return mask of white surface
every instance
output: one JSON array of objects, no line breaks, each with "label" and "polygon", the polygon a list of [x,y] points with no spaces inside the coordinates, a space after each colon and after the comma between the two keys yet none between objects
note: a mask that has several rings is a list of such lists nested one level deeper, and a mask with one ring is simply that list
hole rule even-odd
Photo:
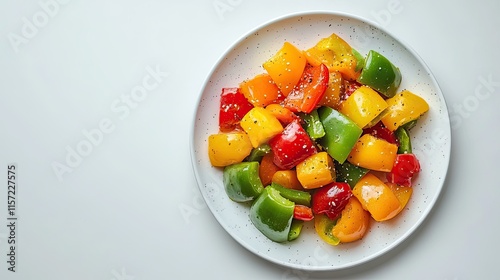
[{"label": "white surface", "polygon": [[[199,107],[194,121],[192,146],[194,167],[201,193],[210,209],[223,228],[241,244],[259,256],[290,268],[312,271],[338,270],[350,267],[373,259],[400,244],[419,226],[429,213],[436,202],[442,189],[450,159],[451,129],[444,97],[435,80],[423,62],[402,43],[385,31],[362,19],[343,13],[319,12],[294,13],[294,14],[274,20],[243,36],[216,65],[201,93]],[[369,231],[361,241],[334,247],[322,241],[313,228],[313,223],[306,223],[298,241],[281,244],[273,242],[260,233],[249,219],[249,206],[231,201],[225,193],[222,180],[222,168],[212,168],[208,155],[208,145],[207,140],[210,135],[218,132],[218,114],[221,88],[236,86],[243,81],[265,71],[261,65],[282,47],[284,41],[291,42],[300,49],[307,49],[313,46],[322,38],[330,36],[333,32],[345,39],[362,54],[367,54],[371,48],[383,54],[399,67],[403,77],[400,89],[407,89],[417,94],[426,100],[431,109],[419,121],[419,125],[412,130],[413,149],[424,169],[413,183],[414,192],[405,212],[389,222],[371,224]]]},{"label": "white surface", "polygon": [[[497,278],[496,258],[499,229],[496,222],[500,207],[497,201],[500,194],[495,174],[500,150],[496,140],[500,86],[499,54],[500,38],[494,30],[500,23],[498,1],[413,1],[407,0],[369,1],[248,1],[238,0],[180,1],[62,1],[44,10],[38,1],[26,2],[2,1],[0,5],[0,69],[1,103],[0,173],[7,174],[7,164],[14,162],[18,165],[16,273],[7,271],[7,184],[5,176],[0,186],[0,279],[236,279],[492,279]],[[434,210],[419,230],[400,246],[374,261],[345,271],[311,273],[291,270],[269,263],[243,248],[224,231],[204,204],[194,178],[189,155],[189,136],[194,110],[203,82],[216,61],[235,40],[262,23],[292,12],[322,9],[352,13],[378,22],[394,35],[409,44],[424,60],[437,78],[448,104],[452,121],[452,160],[444,190]],[[65,165],[69,151],[78,147],[89,154],[80,159],[69,156],[72,172],[63,174],[60,182],[52,166],[55,161]],[[103,132],[91,146],[82,130],[95,136],[100,125]],[[152,90],[127,100],[143,83]],[[19,43],[17,53],[10,39],[16,36]],[[29,29],[27,21],[41,26]],[[151,76],[156,69],[161,75]]]}]

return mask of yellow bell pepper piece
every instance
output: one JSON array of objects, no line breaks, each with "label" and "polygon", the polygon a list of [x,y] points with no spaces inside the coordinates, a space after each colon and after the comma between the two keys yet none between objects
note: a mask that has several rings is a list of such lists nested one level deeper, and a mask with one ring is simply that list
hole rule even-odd
[{"label": "yellow bell pepper piece", "polygon": [[340,102],[340,94],[342,90],[343,84],[343,79],[341,74],[337,71],[330,71],[329,74],[329,79],[328,86],[325,92],[323,97],[318,104],[321,106],[326,106],[330,107],[334,109],[338,109]]},{"label": "yellow bell pepper piece", "polygon": [[404,124],[417,119],[423,114],[429,110],[429,105],[424,99],[419,96],[414,94],[407,90],[405,90],[391,98],[386,100],[388,107],[381,120],[386,127],[391,130],[394,131],[400,126]]},{"label": "yellow bell pepper piece", "polygon": [[388,106],[385,100],[381,97],[379,93],[367,86],[361,86],[352,93],[340,106],[339,111],[348,117],[356,123],[359,127],[363,128],[374,121]]},{"label": "yellow bell pepper piece", "polygon": [[212,166],[218,167],[222,167],[241,162],[251,153],[253,147],[248,136],[245,132],[237,132],[233,133],[221,133],[210,135],[208,139],[208,146],[209,158]]},{"label": "yellow bell pepper piece", "polygon": [[383,221],[391,219],[401,211],[402,207],[401,203],[391,189],[377,177],[371,173],[368,173],[362,177],[354,187],[352,191],[354,196],[358,199],[364,209],[367,210],[376,221]]},{"label": "yellow bell pepper piece", "polygon": [[410,186],[401,186],[394,183],[387,182],[386,185],[391,189],[398,199],[400,202],[402,207],[402,211],[406,206],[410,199],[413,191],[413,188]]},{"label": "yellow bell pepper piece", "polygon": [[328,154],[327,152],[320,152],[310,156],[296,166],[297,177],[300,182],[305,189],[313,189],[318,188],[327,184],[335,181],[336,177],[335,168],[332,158]]},{"label": "yellow bell pepper piece", "polygon": [[302,52],[289,42],[285,42],[281,49],[272,57],[267,61],[263,63],[263,67],[271,77],[281,91],[283,95],[287,96],[299,81],[306,65],[306,57]]},{"label": "yellow bell pepper piece", "polygon": [[359,76],[361,71],[357,67],[357,60],[353,53],[352,47],[344,40],[335,34],[322,39],[313,47],[306,51],[307,59],[312,65],[318,65],[322,63],[326,65],[330,72],[338,71],[346,78],[350,80],[356,80]]},{"label": "yellow bell pepper piece", "polygon": [[273,137],[278,134],[283,130],[283,127],[277,118],[267,110],[261,107],[254,107],[244,116],[240,122],[240,125],[243,129],[248,135],[251,143],[254,148],[256,148],[262,144],[265,143]]},{"label": "yellow bell pepper piece", "polygon": [[394,164],[397,154],[398,146],[373,136],[369,134],[365,134],[356,142],[347,159],[350,163],[361,167],[377,171],[390,172]]}]

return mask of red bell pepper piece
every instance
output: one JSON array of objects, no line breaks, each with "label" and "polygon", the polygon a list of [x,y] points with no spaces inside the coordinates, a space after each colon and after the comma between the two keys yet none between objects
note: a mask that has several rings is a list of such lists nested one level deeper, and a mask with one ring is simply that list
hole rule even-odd
[{"label": "red bell pepper piece", "polygon": [[350,95],[360,87],[363,85],[356,81],[350,81],[346,79],[345,81],[344,79],[344,91],[342,95],[341,94],[341,99],[342,101],[347,99]]},{"label": "red bell pepper piece", "polygon": [[378,122],[378,123],[371,127],[367,128],[363,130],[363,134],[371,134],[371,135],[381,139],[385,140],[390,143],[394,144],[398,144],[397,139],[393,131],[390,130],[384,126],[382,122]]},{"label": "red bell pepper piece", "polygon": [[314,217],[313,213],[311,208],[304,205],[295,204],[293,218],[298,220],[307,221],[311,221]]},{"label": "red bell pepper piece", "polygon": [[254,107],[246,98],[240,91],[239,88],[223,88],[222,91],[220,100],[219,121],[219,129],[223,132],[229,132],[234,130],[239,127],[240,120],[244,117],[246,113]]},{"label": "red bell pepper piece", "polygon": [[269,143],[274,156],[273,162],[280,168],[284,170],[292,168],[311,155],[317,152],[314,142],[311,140],[307,133],[300,124],[299,120],[295,120],[288,124],[281,133],[272,138]]},{"label": "red bell pepper piece", "polygon": [[316,189],[311,198],[312,202],[312,210],[314,214],[326,214],[331,220],[335,220],[340,214],[347,204],[349,200],[353,195],[349,184],[342,182],[334,182],[317,189]]},{"label": "red bell pepper piece", "polygon": [[298,83],[284,100],[284,107],[289,109],[294,112],[302,112],[309,113],[317,107],[318,103],[322,98],[328,86],[329,76],[329,69],[323,64],[316,66],[307,65]]},{"label": "red bell pepper piece", "polygon": [[392,169],[391,172],[387,173],[386,177],[389,182],[397,184],[403,186],[408,186],[408,187],[412,186],[411,178],[420,172],[420,165],[418,160],[414,154],[398,154]]}]

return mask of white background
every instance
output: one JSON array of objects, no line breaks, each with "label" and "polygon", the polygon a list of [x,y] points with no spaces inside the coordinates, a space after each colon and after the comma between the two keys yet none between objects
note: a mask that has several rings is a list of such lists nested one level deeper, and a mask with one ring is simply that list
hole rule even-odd
[{"label": "white background", "polygon": [[[88,1],[74,0],[6,1],[0,2],[0,171],[0,215],[0,279],[104,279],[108,280],[187,279],[497,279],[498,223],[500,187],[495,173],[500,150],[497,142],[500,98],[500,38],[498,34],[500,2],[493,0],[467,1],[432,1],[390,0],[368,1],[213,0],[201,1]],[[378,24],[409,45],[422,57],[434,74],[446,98],[452,123],[452,146],[450,167],[443,191],[434,209],[420,228],[404,243],[378,259],[350,269],[333,272],[297,272],[272,264],[249,252],[230,237],[217,222],[206,206],[197,187],[190,161],[190,133],[197,101],[205,79],[221,55],[239,38],[264,23],[287,14],[312,10],[341,11],[363,17]],[[7,184],[7,166],[15,162],[18,168],[16,202],[16,273],[8,271]],[[145,82],[151,87],[139,100],[130,99],[131,90]],[[90,147],[87,133],[96,137]],[[85,153],[80,157],[72,154],[79,149]]]}]

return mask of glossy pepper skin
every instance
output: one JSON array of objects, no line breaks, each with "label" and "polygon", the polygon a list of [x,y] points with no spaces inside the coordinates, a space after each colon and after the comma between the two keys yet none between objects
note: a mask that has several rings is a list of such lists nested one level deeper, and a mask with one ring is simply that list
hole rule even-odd
[{"label": "glossy pepper skin", "polygon": [[255,226],[260,232],[271,240],[277,242],[285,242],[289,240],[289,235],[293,218],[295,203],[283,197],[278,190],[268,185],[252,204],[250,210],[250,219]]},{"label": "glossy pepper skin", "polygon": [[309,192],[292,189],[286,188],[278,184],[272,182],[271,187],[272,187],[280,192],[281,196],[292,201],[298,204],[306,206],[310,206],[311,204],[311,195]]},{"label": "glossy pepper skin", "polygon": [[364,62],[363,56],[358,55],[357,51],[353,50],[351,46],[344,40],[336,34],[331,34],[330,36],[322,39],[314,46],[306,51],[306,53],[308,60],[311,64],[316,65],[323,63],[327,66],[330,72],[337,71],[341,73],[346,79],[355,80],[360,75],[360,71]]},{"label": "glossy pepper skin", "polygon": [[314,214],[324,214],[332,220],[335,220],[340,214],[353,194],[352,193],[350,187],[347,183],[335,182],[315,190],[312,196],[312,210]]},{"label": "glossy pepper skin", "polygon": [[297,177],[301,184],[305,189],[315,189],[333,182],[335,181],[336,177],[335,167],[333,161],[327,152],[320,152],[310,156],[296,166]]},{"label": "glossy pepper skin", "polygon": [[238,128],[241,120],[246,114],[249,111],[254,107],[245,97],[240,91],[239,88],[223,88],[221,94],[220,100],[219,117],[219,127],[220,131],[225,132],[230,132]]},{"label": "glossy pepper skin", "polygon": [[283,96],[277,86],[272,79],[268,74],[259,74],[253,78],[245,81],[240,84],[240,89],[241,93],[245,96],[252,105],[256,107],[265,107],[270,104],[274,103],[278,103]]},{"label": "glossy pepper skin", "polygon": [[323,97],[328,85],[329,77],[329,73],[328,69],[323,63],[318,66],[313,66],[307,65],[301,78],[297,84],[284,100],[284,107],[289,109],[294,112],[302,112],[309,113],[317,107],[318,103]]},{"label": "glossy pepper skin", "polygon": [[343,163],[347,158],[351,150],[356,143],[362,133],[362,129],[351,120],[341,113],[329,107],[320,107],[318,110],[320,120],[325,130],[325,136],[318,141],[321,146],[326,149],[326,150],[331,157],[341,163]]},{"label": "glossy pepper skin", "polygon": [[382,181],[378,177],[371,173],[367,173],[363,178],[361,178],[352,190],[353,195],[357,198],[365,210],[367,210],[376,221],[383,221],[391,219],[397,215],[401,210],[402,206],[400,201],[391,189]]},{"label": "glossy pepper skin", "polygon": [[385,96],[389,98],[394,96],[401,82],[402,78],[400,70],[394,65],[383,55],[373,50],[370,50],[366,58],[364,67],[358,80],[361,84],[366,85],[376,90]]},{"label": "glossy pepper skin", "polygon": [[230,199],[236,202],[244,202],[253,200],[262,193],[264,186],[263,186],[259,176],[259,162],[242,162],[225,167],[223,173],[223,182],[226,193]]},{"label": "glossy pepper skin", "polygon": [[429,105],[424,99],[417,95],[407,90],[404,90],[393,97],[386,100],[388,107],[386,112],[381,120],[386,127],[391,130],[394,131],[399,127],[406,124],[418,119],[422,115],[429,110]]},{"label": "glossy pepper skin", "polygon": [[277,53],[263,64],[263,67],[274,81],[284,96],[288,96],[288,95],[299,81],[306,65],[306,58],[304,54],[292,44],[286,41]]},{"label": "glossy pepper skin", "polygon": [[316,148],[313,142],[302,127],[299,121],[294,121],[287,125],[281,133],[277,135],[268,142],[274,155],[274,162],[280,169],[290,169],[294,167],[303,160],[316,152]]},{"label": "glossy pepper skin", "polygon": [[363,168],[352,164],[347,161],[342,164],[335,162],[335,169],[337,178],[336,179],[337,182],[344,182],[348,184],[351,188],[352,189],[361,178],[369,172],[369,169]]},{"label": "glossy pepper skin", "polygon": [[341,103],[339,111],[348,117],[356,123],[359,127],[364,128],[370,124],[375,123],[377,118],[388,106],[384,99],[375,91],[369,87],[365,86],[361,86],[352,93],[345,101]]},{"label": "glossy pepper skin", "polygon": [[241,162],[246,157],[251,153],[252,149],[252,145],[248,136],[245,132],[240,131],[238,132],[222,133],[214,134],[210,135],[208,139],[208,146],[209,158],[212,166],[221,167],[227,166],[232,164]]},{"label": "glossy pepper skin", "polygon": [[254,107],[241,119],[240,124],[243,129],[248,135],[253,147],[256,148],[265,143],[270,139],[282,131],[283,127],[280,122],[275,116],[265,109],[261,107]]},{"label": "glossy pepper skin", "polygon": [[364,134],[357,142],[350,153],[348,159],[350,163],[361,167],[373,170],[385,172],[389,172],[392,170],[397,154],[398,146],[376,137],[369,134]]}]

